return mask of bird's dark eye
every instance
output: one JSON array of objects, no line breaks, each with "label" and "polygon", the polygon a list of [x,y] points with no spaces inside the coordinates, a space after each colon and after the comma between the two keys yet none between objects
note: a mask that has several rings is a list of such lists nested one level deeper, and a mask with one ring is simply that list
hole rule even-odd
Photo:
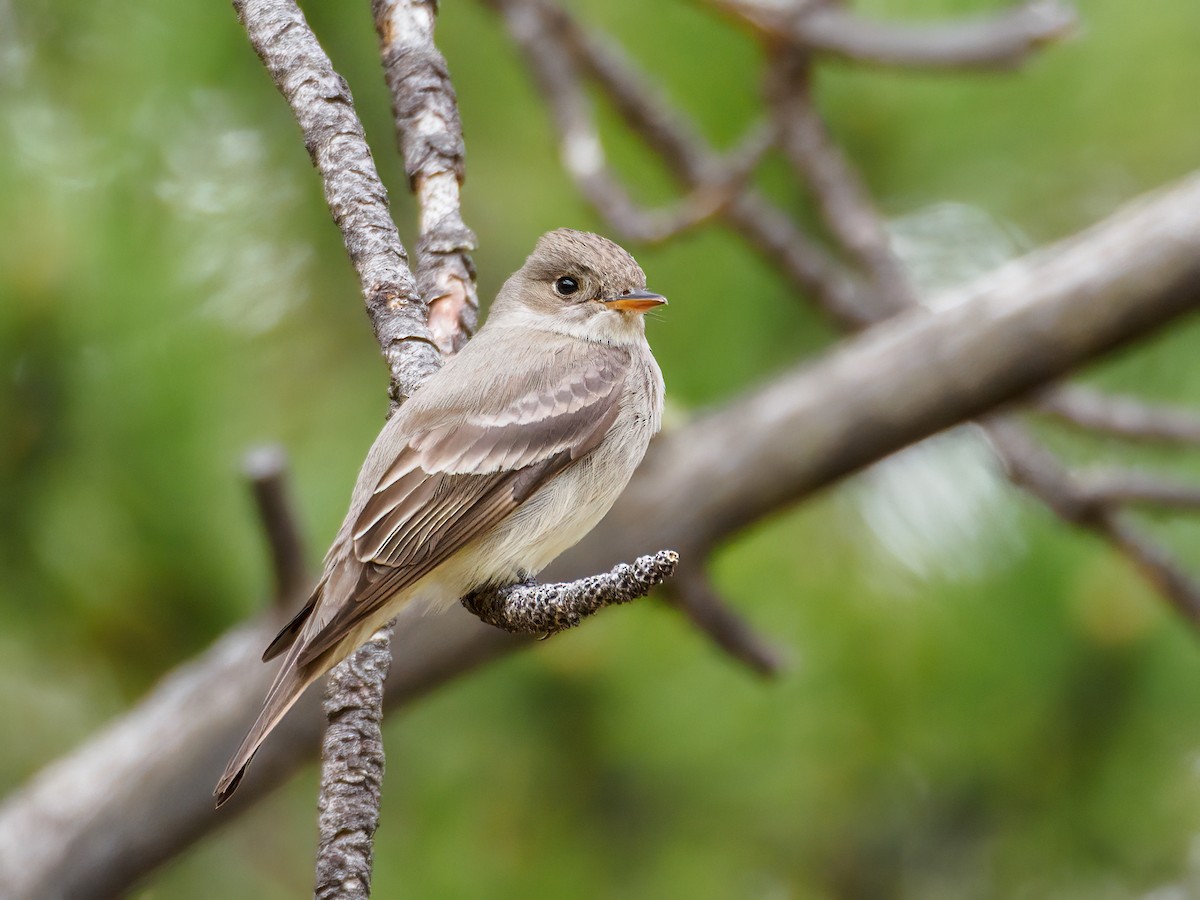
[{"label": "bird's dark eye", "polygon": [[579,290],[579,283],[575,278],[568,276],[564,276],[557,279],[554,283],[554,288],[558,294],[565,297],[575,293]]}]

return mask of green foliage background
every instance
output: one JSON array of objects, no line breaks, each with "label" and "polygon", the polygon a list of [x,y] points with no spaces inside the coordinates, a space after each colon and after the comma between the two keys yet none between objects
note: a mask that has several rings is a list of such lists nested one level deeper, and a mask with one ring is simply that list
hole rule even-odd
[{"label": "green foliage background", "polygon": [[[890,551],[869,513],[885,488],[869,473],[741,536],[715,558],[716,582],[761,630],[791,649],[792,667],[775,683],[763,683],[731,664],[662,605],[642,602],[462,680],[388,722],[389,767],[377,857],[377,897],[1138,897],[1200,894],[1200,647],[1195,636],[1110,552],[993,482],[971,516],[967,551],[945,534],[920,549],[927,565]],[[267,439],[287,445],[315,562],[337,526],[358,464],[385,412],[385,379],[350,272],[297,131],[227,5],[0,0],[0,722],[0,795],[128,707],[169,668],[263,605],[269,586],[261,539],[236,466],[245,448]],[[1083,32],[1015,75],[939,76],[827,67],[819,85],[824,108],[888,214],[899,217],[946,200],[978,208],[1032,245],[1074,232],[1130,197],[1189,171],[1200,157],[1194,95],[1200,80],[1200,8],[1194,0],[1081,0]],[[438,34],[458,89],[469,149],[465,217],[478,233],[481,296],[489,297],[544,230],[564,224],[603,229],[560,171],[548,121],[498,23],[475,2],[445,2]],[[833,339],[821,317],[734,238],[710,228],[662,248],[637,250],[654,286],[673,301],[651,332],[678,416],[726,398]],[[751,40],[695,2],[579,1],[578,14],[614,33],[723,146],[757,116],[759,53]],[[315,774],[309,772],[145,883],[143,897],[298,897],[310,889]],[[353,89],[407,240],[415,221],[396,154],[367,4],[307,3],[311,22]],[[1185,326],[1088,375],[1106,386],[1200,406],[1195,326]],[[1200,476],[1200,464],[1180,454],[1142,451],[1053,432],[1054,446],[1073,459],[1148,463]],[[610,151],[645,199],[667,199],[669,182],[630,138],[610,130]],[[858,8],[898,19],[997,8],[992,0],[870,0]],[[1151,523],[1185,558],[1200,550],[1196,521]],[[965,439],[933,459],[934,482],[957,497],[959,468]],[[790,209],[803,206],[774,163],[760,181]],[[898,511],[936,521],[948,513],[920,489]]]}]

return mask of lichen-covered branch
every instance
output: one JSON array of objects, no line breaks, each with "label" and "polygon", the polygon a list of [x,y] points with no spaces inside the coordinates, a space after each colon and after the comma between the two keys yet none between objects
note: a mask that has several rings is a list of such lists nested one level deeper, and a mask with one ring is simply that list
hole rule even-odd
[{"label": "lichen-covered branch", "polygon": [[585,618],[608,606],[626,603],[644,596],[671,576],[680,558],[674,551],[661,551],[656,554],[638,557],[633,564],[619,564],[608,572],[566,583],[538,584],[534,581],[474,592],[461,599],[462,605],[486,623],[513,633],[551,635],[576,626]]},{"label": "lichen-covered branch", "polygon": [[[311,156],[324,184],[325,196],[358,276],[377,340],[391,371],[390,391],[393,409],[441,365],[439,350],[425,321],[428,311],[407,263],[407,256],[389,212],[386,191],[378,175],[346,82],[334,69],[296,4],[290,0],[236,0],[235,7],[256,51],[295,114]],[[382,777],[383,757],[381,732],[383,680],[390,664],[389,630],[384,628],[329,674],[326,698],[331,715],[324,742],[317,865],[318,896],[368,896],[373,833],[378,820],[378,780]]]}]

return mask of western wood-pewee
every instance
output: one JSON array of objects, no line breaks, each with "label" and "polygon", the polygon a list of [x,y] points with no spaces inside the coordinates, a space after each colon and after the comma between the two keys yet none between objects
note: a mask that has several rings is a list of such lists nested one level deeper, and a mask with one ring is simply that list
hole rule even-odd
[{"label": "western wood-pewee", "polygon": [[624,489],[660,424],[665,384],[645,338],[642,313],[667,301],[646,289],[645,273],[625,250],[598,235],[562,229],[543,235],[525,263],[503,286],[481,331],[391,417],[372,446],[360,471],[346,518],[325,559],[322,576],[308,602],[267,647],[264,660],[286,653],[258,718],[227,767],[216,789],[218,806],[232,794],[256,750],[309,684],[355,650],[408,603],[417,602],[439,610],[473,591],[529,579],[593,528]]}]

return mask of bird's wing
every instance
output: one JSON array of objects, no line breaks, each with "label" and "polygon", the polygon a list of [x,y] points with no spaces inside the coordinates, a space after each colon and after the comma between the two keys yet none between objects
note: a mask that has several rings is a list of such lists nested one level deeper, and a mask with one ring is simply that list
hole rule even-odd
[{"label": "bird's wing", "polygon": [[564,372],[531,372],[520,378],[523,386],[492,409],[474,409],[464,415],[446,415],[445,409],[424,411],[411,425],[410,436],[354,521],[350,535],[354,557],[362,566],[352,597],[342,601],[308,637],[296,663],[304,667],[326,653],[395,594],[416,582],[476,537],[500,523],[555,474],[595,449],[616,419],[631,358],[623,348],[595,345]]}]

